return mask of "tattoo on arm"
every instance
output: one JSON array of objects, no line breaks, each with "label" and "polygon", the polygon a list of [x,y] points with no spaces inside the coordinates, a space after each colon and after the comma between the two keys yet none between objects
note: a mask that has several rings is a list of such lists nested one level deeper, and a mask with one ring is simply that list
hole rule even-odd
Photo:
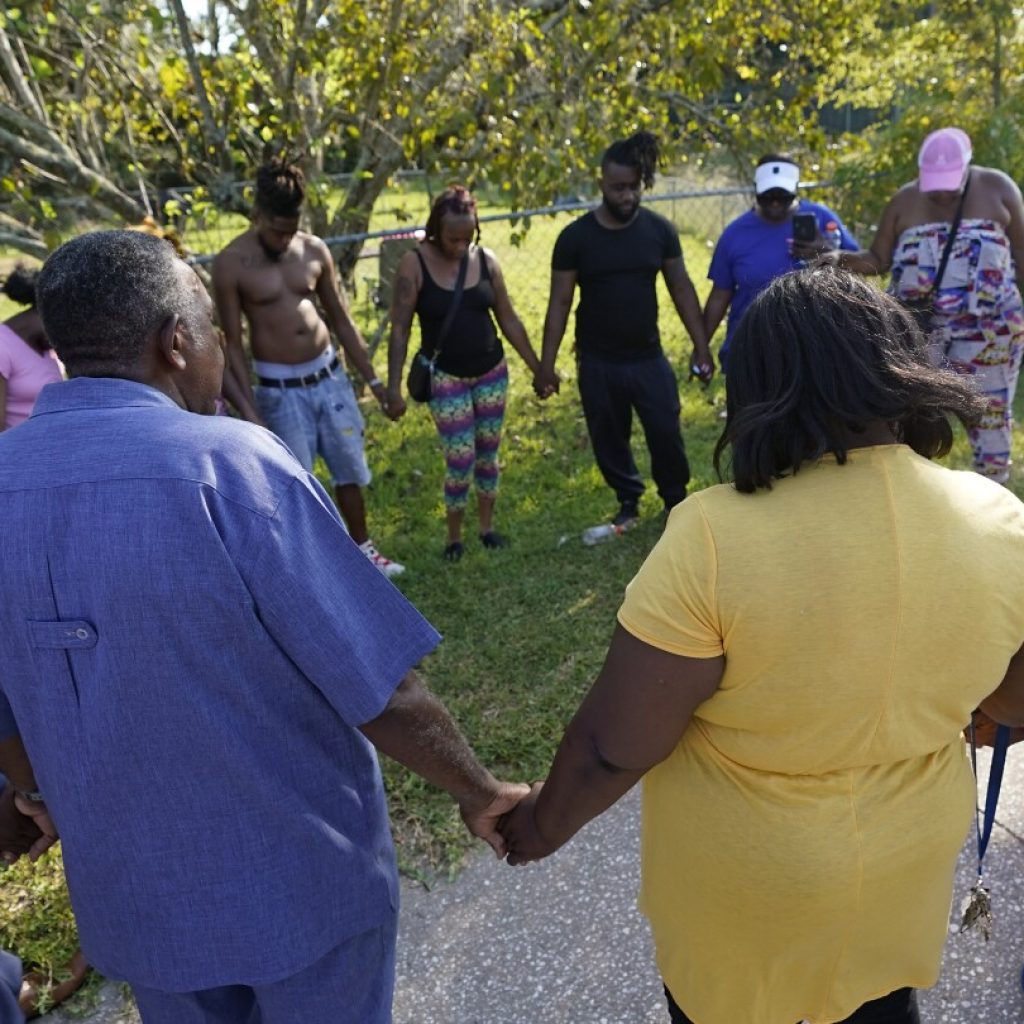
[{"label": "tattoo on arm", "polygon": [[401,275],[398,276],[395,288],[395,294],[396,304],[401,307],[413,307],[417,298],[417,290],[414,282],[407,276]]}]

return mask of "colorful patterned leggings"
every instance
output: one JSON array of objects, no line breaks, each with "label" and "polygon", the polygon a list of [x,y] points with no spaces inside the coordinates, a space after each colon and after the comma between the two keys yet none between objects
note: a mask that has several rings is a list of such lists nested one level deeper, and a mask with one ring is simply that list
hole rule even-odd
[{"label": "colorful patterned leggings", "polygon": [[1024,347],[1024,310],[1016,306],[998,316],[949,318],[938,316],[931,337],[933,361],[947,364],[958,372],[972,377],[985,399],[987,406],[977,426],[968,430],[975,471],[1005,485],[1010,475],[1013,426],[1012,411]]},{"label": "colorful patterned leggings", "polygon": [[504,357],[494,368],[480,377],[470,378],[455,377],[436,369],[429,407],[439,434],[446,465],[444,488],[445,507],[449,509],[465,509],[472,475],[478,494],[493,494],[497,491],[499,473],[498,454],[504,417],[508,378],[507,364]]}]

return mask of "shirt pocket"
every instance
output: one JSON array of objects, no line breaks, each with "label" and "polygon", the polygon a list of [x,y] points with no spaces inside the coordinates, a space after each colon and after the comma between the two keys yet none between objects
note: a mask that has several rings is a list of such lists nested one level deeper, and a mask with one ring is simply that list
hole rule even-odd
[{"label": "shirt pocket", "polygon": [[[51,700],[62,705],[71,698],[77,706],[80,699],[80,678],[75,666],[76,654],[94,649],[98,642],[98,634],[95,626],[86,620],[80,619],[64,620],[28,620],[26,624],[30,648],[41,676],[48,684],[39,690],[36,700]],[[63,688],[56,685],[63,682]]]}]

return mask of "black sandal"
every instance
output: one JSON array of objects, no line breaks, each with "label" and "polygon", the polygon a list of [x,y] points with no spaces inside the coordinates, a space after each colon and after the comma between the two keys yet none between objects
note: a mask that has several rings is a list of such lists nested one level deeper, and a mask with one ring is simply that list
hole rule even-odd
[{"label": "black sandal", "polygon": [[500,549],[508,546],[508,540],[498,532],[492,530],[479,535],[479,538],[484,547],[488,549]]},{"label": "black sandal", "polygon": [[454,563],[460,560],[464,553],[464,547],[461,541],[456,541],[446,545],[443,551],[442,556],[446,561]]}]

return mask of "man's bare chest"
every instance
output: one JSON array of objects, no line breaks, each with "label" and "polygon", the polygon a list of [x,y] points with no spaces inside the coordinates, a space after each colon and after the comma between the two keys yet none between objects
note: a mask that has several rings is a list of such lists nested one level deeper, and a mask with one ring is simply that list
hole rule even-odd
[{"label": "man's bare chest", "polygon": [[287,255],[279,261],[272,261],[265,258],[256,258],[244,271],[239,280],[239,292],[245,306],[267,306],[285,303],[290,304],[313,298],[323,270],[320,261],[291,258]]}]

